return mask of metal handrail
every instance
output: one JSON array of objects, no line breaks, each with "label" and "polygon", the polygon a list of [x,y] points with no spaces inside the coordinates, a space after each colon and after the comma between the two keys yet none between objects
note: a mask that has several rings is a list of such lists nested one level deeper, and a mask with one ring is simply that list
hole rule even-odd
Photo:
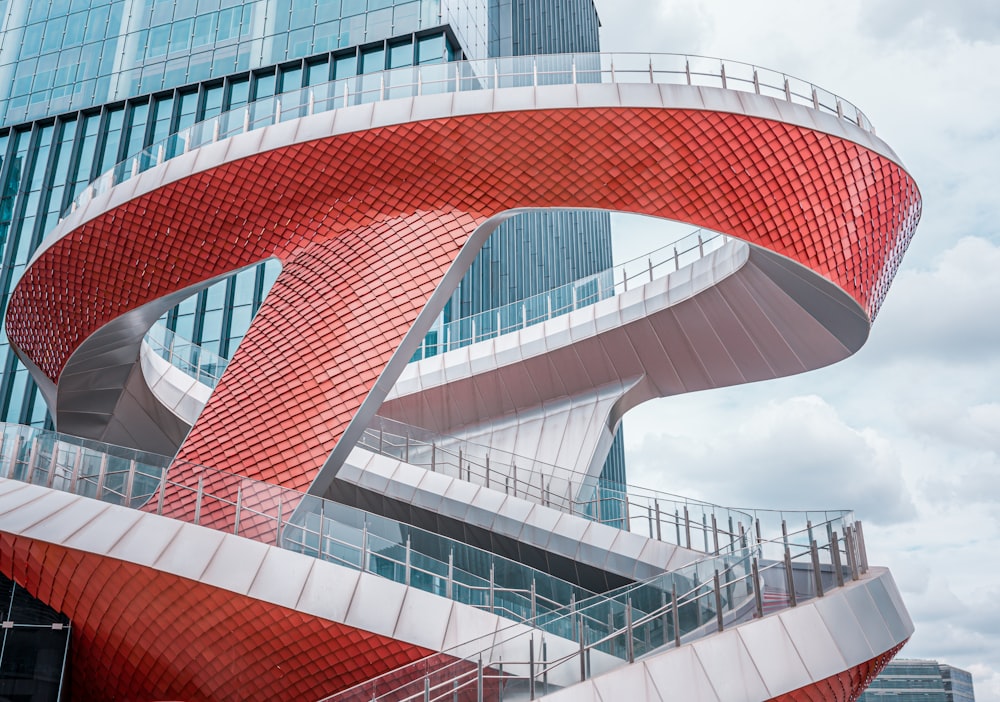
[{"label": "metal handrail", "polygon": [[[613,627],[593,640],[586,640],[583,613],[570,610],[566,616],[580,618],[580,649],[538,664],[533,656],[536,632],[513,631],[508,638],[499,637],[481,650],[439,663],[441,654],[414,663],[325,698],[323,702],[346,702],[350,700],[434,700],[429,694],[437,689],[447,692],[469,686],[471,661],[476,661],[476,696],[483,701],[485,682],[500,681],[497,699],[502,700],[502,687],[519,680],[528,683],[531,700],[535,697],[537,680],[570,663],[578,663],[579,680],[586,680],[591,674],[590,655],[596,652],[616,654],[618,639],[626,639],[620,664],[630,663],[664,647],[676,647],[751,618],[767,617],[761,591],[768,579],[786,583],[785,602],[779,609],[794,607],[808,599],[825,596],[826,592],[864,575],[857,555],[864,550],[863,542],[858,540],[857,521],[853,527],[848,524],[844,542],[834,530],[828,543],[821,548],[814,539],[809,546],[793,554],[788,539],[813,533],[813,526],[766,544],[784,549],[784,557],[779,560],[764,560],[759,553],[766,543],[756,543],[755,551],[747,554],[752,566],[741,576],[735,577],[735,567],[726,572],[715,569],[711,584],[701,583],[679,595],[674,591],[668,603],[632,619],[631,593],[671,576],[667,574],[619,591],[615,597],[626,597],[625,626]],[[493,651],[520,638],[528,644],[529,654],[527,660],[493,659]],[[695,627],[682,633],[680,628],[681,612],[689,612],[693,605],[696,611]],[[796,581],[794,564],[797,560],[805,563],[800,573],[804,578]],[[829,554],[830,563],[825,567],[819,562],[822,552]],[[746,586],[744,594],[737,598],[733,588],[741,584]],[[823,582],[824,573],[833,578],[829,584]],[[849,561],[849,566],[842,566],[841,555]],[[651,629],[655,629],[659,640],[653,640]],[[449,677],[448,669],[460,669]],[[518,675],[518,668],[528,670]],[[723,612],[723,601],[729,609]]]},{"label": "metal handrail", "polygon": [[[592,597],[596,594],[543,572],[443,536],[313,496],[189,463],[173,462],[172,467],[186,466],[191,477],[186,483],[167,478],[170,459],[17,424],[0,424],[0,476],[87,496],[133,508],[164,514],[166,492],[175,493],[171,502],[182,507],[172,516],[366,571],[372,570],[369,564],[374,558],[401,568],[400,577],[408,586],[418,573],[442,580],[442,587],[452,599],[462,593],[489,592],[489,598],[469,598],[469,605],[499,613],[498,604],[520,602],[521,613],[505,605],[502,611],[514,614],[515,621],[523,621],[576,600]],[[439,552],[452,553],[448,563],[411,548],[411,535],[425,540]],[[489,572],[466,571],[453,558],[464,553],[472,554],[466,561],[485,564]],[[337,537],[333,529],[360,531],[360,543]],[[494,572],[521,579],[512,587],[494,577]],[[379,532],[407,534],[405,542],[393,542]],[[355,561],[335,551],[334,547],[352,549]],[[390,551],[404,548],[405,558],[394,557]]]},{"label": "metal handrail", "polygon": [[[444,322],[440,315],[432,326],[431,333],[436,332],[440,341],[428,344],[426,336],[414,360],[431,356],[538,324],[569,311],[582,308],[673,272],[717,249],[728,239],[725,235],[705,229],[697,229],[676,240],[647,253],[542,293],[479,313]],[[185,338],[158,322],[147,331],[144,341],[156,354],[207,387],[215,388],[230,361]],[[596,293],[578,293],[582,289],[595,285]]]},{"label": "metal handrail", "polygon": [[413,360],[418,360],[527,328],[575,310],[581,309],[629,290],[630,286],[642,285],[675,272],[721,247],[730,238],[722,234],[704,229],[696,229],[680,238],[643,255],[530,297],[443,323],[440,316],[429,332],[437,334],[437,342],[431,343],[426,335]]},{"label": "metal handrail", "polygon": [[355,105],[441,93],[454,93],[510,87],[542,88],[555,85],[624,84],[684,85],[716,88],[766,96],[825,113],[874,134],[874,128],[862,112],[851,103],[812,84],[789,75],[742,62],[685,54],[587,53],[495,58],[406,67],[353,76],[264,98],[196,124],[132,154],[89,184],[72,202],[72,211],[98,194],[176,156],[209,143],[291,119]]}]

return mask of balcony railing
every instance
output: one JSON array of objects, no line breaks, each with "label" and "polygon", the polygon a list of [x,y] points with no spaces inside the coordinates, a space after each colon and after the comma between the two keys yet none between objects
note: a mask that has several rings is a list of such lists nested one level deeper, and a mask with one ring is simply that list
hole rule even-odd
[{"label": "balcony railing", "polygon": [[90,184],[73,202],[71,210],[88,202],[97,195],[165,161],[210,143],[288,120],[354,105],[435,94],[522,87],[637,83],[709,87],[767,96],[828,114],[874,134],[872,124],[855,105],[811,83],[780,72],[745,63],[693,55],[667,54],[594,53],[510,57],[406,67],[354,76],[286,92],[252,102],[246,106],[196,124],[132,154]]},{"label": "balcony railing", "polygon": [[[814,523],[808,513],[753,512],[753,529],[742,531],[734,548],[648,580],[596,595],[548,575],[455,541],[337,503],[199,466],[185,465],[185,480],[168,479],[167,458],[23,426],[6,424],[0,436],[0,476],[174,517],[286,548],[388,578],[529,625],[531,630],[507,630],[484,644],[480,655],[427,659],[329,698],[334,700],[445,699],[457,692],[502,700],[504,692],[522,688],[533,698],[568,678],[585,679],[593,673],[592,656],[601,653],[600,668],[606,671],[609,658],[623,664],[664,646],[678,646],[750,619],[792,606],[864,576],[868,568],[861,525],[849,512],[835,512],[825,521]],[[524,658],[503,660],[492,657],[502,642],[504,650],[524,650]],[[550,643],[561,642],[558,655],[547,654],[546,635]],[[489,575],[474,572],[476,564],[488,563]],[[771,539],[771,526],[781,521],[781,534]],[[798,528],[789,528],[787,518],[797,516]],[[458,560],[472,568],[457,568]]]}]

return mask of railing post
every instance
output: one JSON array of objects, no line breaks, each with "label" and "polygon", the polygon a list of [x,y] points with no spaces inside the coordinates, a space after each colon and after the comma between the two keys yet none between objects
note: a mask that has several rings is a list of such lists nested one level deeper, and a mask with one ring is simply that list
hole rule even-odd
[{"label": "railing post", "polygon": [[489,576],[489,610],[491,614],[494,613],[495,603],[495,575],[494,564],[492,561],[490,565]]},{"label": "railing post", "polygon": [[430,449],[432,449],[431,454],[431,471],[436,473],[436,446],[433,442]]},{"label": "railing post", "polygon": [[535,661],[534,648],[533,633],[531,633],[529,640],[529,700],[535,700]]},{"label": "railing post", "polygon": [[855,549],[854,544],[854,531],[850,524],[845,525],[845,552],[847,556],[848,563],[848,567],[851,573],[852,581],[857,581],[859,578],[859,574]]},{"label": "railing post", "polygon": [[425,676],[424,679],[424,687],[423,698],[424,702],[430,702],[431,699],[430,694],[430,682],[429,677]]},{"label": "railing post", "polygon": [[649,537],[651,540],[654,538],[653,515],[653,509],[651,505],[647,505],[647,511],[648,527]]},{"label": "railing post", "polygon": [[784,556],[786,579],[786,585],[789,603],[791,607],[797,606],[797,599],[795,593],[794,580],[790,551],[786,545]]},{"label": "railing post", "polygon": [[714,511],[711,516],[711,521],[713,537],[714,551],[715,556],[720,554],[719,538],[716,515],[715,517]]},{"label": "railing post", "polygon": [[690,64],[688,58],[685,61],[685,70],[687,82],[688,86],[692,85],[692,80],[690,68]]},{"label": "railing post", "polygon": [[672,595],[671,599],[672,607],[672,615],[674,634],[675,647],[679,648],[681,644],[681,633],[679,619],[679,605],[677,597],[676,584],[672,584]]},{"label": "railing post", "polygon": [[817,544],[816,540],[812,540],[810,544],[811,557],[813,568],[815,586],[818,597],[823,597],[824,593],[822,581],[822,574],[820,568],[820,563]]},{"label": "railing post", "polygon": [[759,566],[757,558],[755,557],[751,560],[752,584],[755,602],[756,614],[757,618],[763,618],[763,604],[760,583]]},{"label": "railing post", "polygon": [[[53,445],[47,473],[46,487],[53,488],[57,459],[59,452],[57,442],[54,442]],[[130,495],[131,489],[131,473],[130,471],[126,492],[127,496]],[[131,463],[133,470],[135,462],[133,459]],[[130,503],[127,497],[126,502],[126,506]]]},{"label": "railing post", "polygon": [[239,536],[239,528],[242,504],[242,481],[238,486],[234,524],[234,534]]},{"label": "railing post", "polygon": [[203,475],[200,475],[198,479],[194,520],[195,525],[200,525],[200,519],[203,491]]},{"label": "railing post", "polygon": [[478,660],[477,669],[477,685],[476,689],[477,693],[477,702],[484,702],[484,693],[483,678],[484,672],[482,656],[480,655]]},{"label": "railing post", "polygon": [[633,664],[635,659],[634,654],[633,628],[632,621],[632,612],[631,597],[626,599],[625,615],[626,623],[626,656],[629,664]]},{"label": "railing post", "polygon": [[276,524],[276,538],[275,545],[280,548],[281,544],[282,528],[282,509],[283,503],[280,493],[278,497]]},{"label": "railing post", "polygon": [[792,101],[789,81],[786,76],[784,79],[784,89],[786,101],[790,102]]},{"label": "railing post", "polygon": [[[246,133],[250,131],[250,106],[248,105],[244,111],[243,132]],[[213,134],[213,141],[218,141],[219,127],[218,119],[216,119]]]},{"label": "railing post", "polygon": [[451,547],[448,558],[448,570],[446,586],[446,596],[449,600],[453,598],[454,568],[454,547]]},{"label": "railing post", "polygon": [[[320,500],[319,522],[317,531],[318,535],[318,558],[322,560],[323,556],[325,535],[325,500]],[[366,545],[365,541],[366,537],[366,518],[363,518],[362,544],[361,563],[361,569],[363,572],[365,559],[364,554]]]},{"label": "railing post", "polygon": [[360,572],[367,572],[368,537],[367,519],[363,520],[362,535],[361,553],[360,568]]},{"label": "railing post", "polygon": [[756,94],[760,95],[760,87],[759,82],[758,73],[756,68],[754,68],[753,73],[753,83]]},{"label": "railing post", "polygon": [[485,487],[490,489],[490,459],[488,453],[485,457]]},{"label": "railing post", "polygon": [[159,144],[157,151],[157,161],[156,159],[157,165],[162,164],[164,160],[165,152],[163,144]]},{"label": "railing post", "polygon": [[[157,509],[156,514],[162,516],[165,497],[165,493],[167,482],[166,478],[167,476],[167,471],[165,468],[161,474],[159,490],[159,495],[157,503]],[[81,449],[80,455],[82,455],[82,451]]]},{"label": "railing post", "polygon": [[540,661],[542,672],[542,695],[548,695],[549,690],[548,683],[547,647],[544,635],[543,633],[540,640],[541,648],[541,654]]},{"label": "railing post", "polygon": [[661,514],[658,499],[654,499],[655,514],[656,522],[656,538],[658,541],[662,541],[661,526]]},{"label": "railing post", "polygon": [[861,574],[866,574],[869,569],[863,531],[862,522],[859,520],[855,522],[855,531],[858,544],[858,551],[860,563],[860,570]]},{"label": "railing post", "polygon": [[314,113],[315,98],[314,97],[314,91],[310,89],[308,93],[307,110],[307,115],[311,117]]},{"label": "railing post", "polygon": [[704,243],[702,235],[698,234],[697,236],[698,242],[699,257],[704,257]]},{"label": "railing post", "polygon": [[717,626],[719,632],[723,632],[724,628],[722,605],[721,589],[719,571],[716,569],[713,576],[714,596],[716,607]]},{"label": "railing post", "polygon": [[[530,616],[533,621],[537,616],[537,607],[536,582],[533,576],[530,587]],[[491,573],[492,575],[492,568]]]},{"label": "railing post", "polygon": [[579,645],[580,667],[580,681],[582,682],[587,679],[586,663],[586,650],[585,633],[583,615],[579,614],[576,619],[578,623],[578,637]]},{"label": "railing post", "polygon": [[675,265],[675,271],[679,271],[679,253],[676,245],[673,249],[673,257]]},{"label": "railing post", "polygon": [[811,93],[812,100],[814,109],[819,110],[820,108],[817,90],[815,86],[812,86]]},{"label": "railing post", "polygon": [[830,543],[831,557],[838,587],[842,587],[845,584],[840,556],[840,551],[839,540],[837,532],[833,531],[830,537]]},{"label": "railing post", "polygon": [[622,271],[622,276],[623,290],[626,291],[628,290],[628,277],[627,272],[623,266]]},{"label": "railing post", "polygon": [[[83,448],[81,447],[77,447],[72,469],[70,483],[70,492],[76,494],[77,487],[80,469],[82,464]],[[162,509],[158,512],[162,514]],[[162,504],[162,496],[161,498],[161,506]],[[165,477],[165,470],[163,474]]]},{"label": "railing post", "polygon": [[838,118],[843,119],[844,115],[843,106],[841,100],[838,98],[836,101],[836,109]]},{"label": "railing post", "polygon": [[720,66],[720,71],[722,86],[723,90],[728,88],[725,66],[723,62]]},{"label": "railing post", "polygon": [[[37,458],[38,439],[33,437],[28,456],[25,482],[31,484]],[[103,467],[106,463],[107,458],[105,454],[102,460],[102,473],[98,475],[101,482],[101,475],[103,475]],[[100,483],[99,481],[98,498],[100,494]]]},{"label": "railing post", "polygon": [[405,549],[404,574],[404,583],[407,587],[410,585],[411,577],[411,541],[409,533],[406,539]]},{"label": "railing post", "polygon": [[686,541],[686,547],[691,550],[691,533],[689,511],[687,505],[685,505],[684,508],[685,535]]},{"label": "railing post", "polygon": [[651,259],[652,258],[647,258],[649,278],[650,282],[652,282],[654,278],[654,274],[653,265]]}]

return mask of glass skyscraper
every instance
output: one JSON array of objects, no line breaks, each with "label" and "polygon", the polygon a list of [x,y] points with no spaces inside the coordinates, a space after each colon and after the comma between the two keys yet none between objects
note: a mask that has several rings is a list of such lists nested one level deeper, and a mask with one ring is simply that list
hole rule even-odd
[{"label": "glass skyscraper", "polygon": [[[366,75],[383,69],[469,58],[597,50],[599,20],[592,0],[178,0],[169,3],[144,0],[7,0],[1,3],[0,64],[0,243],[3,249],[0,312],[5,312],[9,294],[39,244],[90,181],[145,149],[200,122],[285,92],[355,75],[363,87]],[[612,266],[610,224],[607,213],[539,212],[518,216],[501,226],[470,270],[444,312],[445,321],[469,316],[561,285]],[[235,275],[180,303],[163,320],[169,329],[220,356],[231,357],[279,270],[274,262]],[[0,335],[0,420],[51,427],[45,404],[23,366],[9,348],[5,332]],[[618,436],[604,472],[612,487],[624,483],[623,450]]]},{"label": "glass skyscraper", "polygon": [[975,701],[972,677],[967,671],[931,660],[916,660],[898,659],[889,663],[885,669],[859,698],[859,702],[971,702]]}]

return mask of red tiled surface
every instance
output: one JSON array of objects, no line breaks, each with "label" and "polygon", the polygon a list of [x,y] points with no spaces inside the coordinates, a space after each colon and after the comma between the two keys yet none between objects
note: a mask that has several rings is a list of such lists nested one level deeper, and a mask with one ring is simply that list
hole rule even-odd
[{"label": "red tiled surface", "polygon": [[429,650],[148,568],[0,532],[0,571],[23,586],[30,594],[69,616],[72,623],[70,682],[74,701],[141,700],[315,700],[431,654]]},{"label": "red tiled surface", "polygon": [[771,699],[767,702],[855,702],[905,644],[904,642],[891,650],[848,670],[808,686]]},{"label": "red tiled surface", "polygon": [[489,216],[516,207],[590,207],[635,212],[686,221],[737,236],[792,258],[834,281],[874,317],[919,218],[920,200],[913,180],[896,164],[847,140],[782,123],[739,115],[699,111],[628,108],[593,108],[483,114],[384,127],[275,150],[197,174],[135,199],[87,223],[45,252],[24,276],[12,296],[7,321],[8,335],[50,378],[57,379],[70,354],[91,333],[120,314],[156,298],[275,255],[286,267],[181,452],[182,459],[300,489],[309,485],[470,232]]}]

